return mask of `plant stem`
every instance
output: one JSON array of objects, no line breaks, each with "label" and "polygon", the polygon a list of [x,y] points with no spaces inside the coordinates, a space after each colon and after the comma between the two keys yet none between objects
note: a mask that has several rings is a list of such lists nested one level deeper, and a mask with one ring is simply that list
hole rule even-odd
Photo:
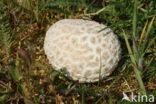
[{"label": "plant stem", "polygon": [[132,67],[133,66],[136,78],[138,80],[141,91],[142,94],[146,94],[145,85],[144,87],[143,81],[141,77],[141,73],[137,65],[136,61],[136,57],[134,55],[134,53],[133,53],[129,43],[126,35],[124,31],[123,30],[124,35],[123,33],[127,47],[130,57],[132,63]]},{"label": "plant stem", "polygon": [[82,99],[81,103],[84,104],[85,104],[84,97],[84,86],[83,85],[81,86],[82,90]]},{"label": "plant stem", "polygon": [[[131,61],[132,61],[135,74],[137,80],[138,80],[141,91],[142,94],[146,94],[146,90],[144,85],[143,82],[141,75],[141,70],[140,70],[137,62],[140,62],[138,61],[141,57],[138,56],[138,51],[136,46],[137,46],[136,42],[136,38],[137,30],[136,32],[137,28],[137,0],[134,0],[134,7],[133,22],[133,52],[131,51],[129,52],[132,53],[131,57]],[[130,50],[132,49],[128,49]]]},{"label": "plant stem", "polygon": [[145,95],[146,95],[146,90],[142,79],[141,74],[138,68],[134,68],[134,70],[136,78],[138,81],[141,91],[142,94]]},{"label": "plant stem", "polygon": [[137,23],[137,0],[135,0],[134,7],[133,20],[133,37],[135,40],[136,35],[136,31]]}]

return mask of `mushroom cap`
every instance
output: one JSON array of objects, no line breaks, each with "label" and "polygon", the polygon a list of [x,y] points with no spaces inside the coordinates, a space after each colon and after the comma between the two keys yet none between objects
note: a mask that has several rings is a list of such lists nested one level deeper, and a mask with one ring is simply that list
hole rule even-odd
[{"label": "mushroom cap", "polygon": [[63,70],[63,74],[64,74],[70,78],[75,81],[79,81],[80,83],[89,82],[94,82],[99,81],[99,79],[107,76],[110,75],[117,65],[118,62],[120,58],[120,44],[117,37],[113,32],[113,31],[102,24],[100,24],[94,21],[85,20],[81,19],[64,19],[57,22],[50,27],[46,34],[44,42],[44,47],[45,53],[48,59],[52,65],[55,69],[56,70],[61,71],[62,68]]}]

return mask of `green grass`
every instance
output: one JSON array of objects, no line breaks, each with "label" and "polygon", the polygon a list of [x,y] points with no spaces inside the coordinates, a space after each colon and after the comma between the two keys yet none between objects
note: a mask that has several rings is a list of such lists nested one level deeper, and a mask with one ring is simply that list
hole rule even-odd
[{"label": "green grass", "polygon": [[[145,103],[135,103],[125,101],[121,101],[122,97],[122,92],[130,93],[130,91],[137,93],[152,95],[156,96],[156,46],[156,0],[131,0],[133,1],[125,0],[80,0],[36,0],[35,2],[32,0],[22,0],[22,3],[16,2],[19,0],[1,0],[0,3],[0,104],[89,104],[87,103],[96,104],[147,104]],[[55,71],[51,66],[45,56],[43,48],[43,43],[46,31],[51,24],[63,18],[79,18],[93,20],[105,24],[112,29],[118,36],[121,42],[122,48],[122,52],[121,59],[115,71],[107,78],[97,83],[85,84],[81,84],[72,81],[68,78],[64,76],[59,72]]]}]

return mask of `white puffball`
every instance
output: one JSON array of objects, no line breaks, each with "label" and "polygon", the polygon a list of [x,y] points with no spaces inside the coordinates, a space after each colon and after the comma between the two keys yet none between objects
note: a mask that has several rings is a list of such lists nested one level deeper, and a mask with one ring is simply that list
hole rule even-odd
[{"label": "white puffball", "polygon": [[120,44],[117,37],[113,32],[112,30],[108,28],[104,25],[93,21],[78,19],[64,19],[57,22],[50,27],[46,34],[44,45],[45,54],[46,54],[49,61],[55,69],[56,70],[60,71],[61,68],[67,68],[62,72],[65,72],[63,73],[72,79],[72,80],[82,82],[94,82],[99,81],[99,78],[102,78],[107,76],[110,75],[117,65],[120,58]]}]

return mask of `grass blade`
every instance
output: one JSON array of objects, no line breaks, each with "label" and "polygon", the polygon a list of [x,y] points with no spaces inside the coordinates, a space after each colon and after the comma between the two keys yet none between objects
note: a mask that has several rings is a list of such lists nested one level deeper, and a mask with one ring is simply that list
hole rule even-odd
[{"label": "grass blade", "polygon": [[123,32],[123,33],[127,47],[130,57],[132,63],[132,67],[133,66],[136,77],[137,81],[138,80],[141,91],[142,94],[146,94],[146,90],[141,77],[141,73],[137,66],[135,57],[134,56],[131,48],[126,35],[124,31]]},{"label": "grass blade", "polygon": [[135,40],[136,35],[136,31],[137,23],[137,0],[135,0],[134,4],[134,8],[133,21],[133,37]]}]

